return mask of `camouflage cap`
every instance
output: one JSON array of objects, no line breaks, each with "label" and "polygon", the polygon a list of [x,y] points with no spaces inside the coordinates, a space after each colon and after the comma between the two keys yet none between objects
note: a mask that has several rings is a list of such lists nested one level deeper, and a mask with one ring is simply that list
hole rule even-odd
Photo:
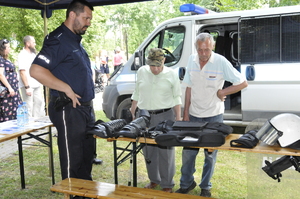
[{"label": "camouflage cap", "polygon": [[162,64],[162,62],[164,58],[164,53],[162,49],[158,48],[151,48],[149,51],[148,57],[146,61],[146,65],[147,64],[151,66],[161,66]]}]

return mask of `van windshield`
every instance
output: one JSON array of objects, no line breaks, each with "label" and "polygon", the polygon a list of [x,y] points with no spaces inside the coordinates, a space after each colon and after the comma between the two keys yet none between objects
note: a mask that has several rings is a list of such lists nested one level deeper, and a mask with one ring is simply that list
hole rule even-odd
[{"label": "van windshield", "polygon": [[161,48],[164,50],[166,59],[165,62],[165,66],[169,67],[174,65],[180,60],[182,53],[184,41],[185,31],[185,27],[183,26],[177,26],[173,27],[170,27],[163,30],[158,33],[149,44],[145,49],[144,56],[144,64],[148,55],[149,49],[154,48]]}]

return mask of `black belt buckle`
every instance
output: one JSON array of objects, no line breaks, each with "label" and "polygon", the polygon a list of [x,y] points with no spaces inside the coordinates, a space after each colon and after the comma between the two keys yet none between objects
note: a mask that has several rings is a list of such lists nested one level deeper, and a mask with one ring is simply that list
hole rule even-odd
[{"label": "black belt buckle", "polygon": [[63,92],[59,92],[58,90],[59,96],[56,100],[55,99],[54,106],[55,110],[57,111],[61,111],[63,108],[64,107],[71,102],[73,101]]}]

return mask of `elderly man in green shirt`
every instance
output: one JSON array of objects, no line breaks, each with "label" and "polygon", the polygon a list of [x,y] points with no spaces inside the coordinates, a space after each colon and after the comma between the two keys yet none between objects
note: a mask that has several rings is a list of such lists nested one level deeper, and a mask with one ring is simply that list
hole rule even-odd
[{"label": "elderly man in green shirt", "polygon": [[[136,108],[147,110],[150,114],[151,118],[150,123],[150,128],[156,126],[162,121],[167,120],[177,121],[181,120],[181,88],[179,78],[175,71],[169,68],[164,66],[165,57],[161,48],[153,48],[148,51],[150,52],[146,61],[147,65],[141,67],[137,73],[137,80],[135,90],[132,96],[132,105],[130,110],[134,120],[135,116]],[[172,188],[174,187],[174,182],[173,177],[175,173],[175,151],[173,147],[161,147],[157,145],[152,145],[148,144],[142,149],[145,157],[148,175],[150,182],[145,188],[152,189],[160,185],[163,191],[172,192]]]}]

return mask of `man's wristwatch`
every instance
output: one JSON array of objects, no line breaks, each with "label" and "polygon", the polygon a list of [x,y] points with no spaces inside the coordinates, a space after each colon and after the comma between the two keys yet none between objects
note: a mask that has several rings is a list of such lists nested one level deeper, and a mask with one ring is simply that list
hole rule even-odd
[{"label": "man's wristwatch", "polygon": [[29,89],[31,87],[29,86],[24,86],[25,89]]}]

